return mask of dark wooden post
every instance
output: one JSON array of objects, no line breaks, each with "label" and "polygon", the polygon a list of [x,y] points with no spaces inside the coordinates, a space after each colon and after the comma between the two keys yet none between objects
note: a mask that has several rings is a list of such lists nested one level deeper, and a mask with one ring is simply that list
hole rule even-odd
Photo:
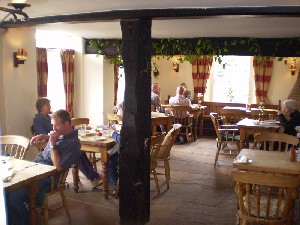
[{"label": "dark wooden post", "polygon": [[132,225],[137,224],[144,224],[149,221],[150,213],[150,173],[149,169],[150,163],[150,130],[151,116],[150,110],[151,100],[151,30],[152,21],[149,19],[133,19],[131,20],[121,20],[122,38],[122,55],[125,72],[125,80],[124,113],[121,135],[121,142],[119,168],[120,172],[120,191],[119,195],[120,199],[119,213],[122,225],[128,224]]}]

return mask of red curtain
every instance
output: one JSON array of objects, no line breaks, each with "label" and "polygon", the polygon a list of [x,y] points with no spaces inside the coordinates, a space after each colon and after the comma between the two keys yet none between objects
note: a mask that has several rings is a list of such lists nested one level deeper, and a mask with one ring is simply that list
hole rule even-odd
[{"label": "red curtain", "polygon": [[73,110],[74,90],[74,62],[75,50],[61,50],[62,69],[63,73],[64,81],[64,85],[66,96],[66,109],[71,115],[73,118]]},{"label": "red curtain", "polygon": [[267,92],[269,87],[272,74],[273,64],[273,58],[266,58],[268,57],[258,58],[254,57],[253,62],[254,74],[255,86],[256,92],[255,90],[256,98],[256,103],[263,102],[266,104],[268,104]]},{"label": "red curtain", "polygon": [[37,81],[38,97],[47,97],[47,89],[48,73],[47,54],[47,49],[45,48],[38,48],[36,49],[37,53]]},{"label": "red curtain", "polygon": [[197,95],[198,93],[202,93],[204,95],[206,91],[206,86],[208,78],[209,80],[211,65],[212,67],[213,58],[208,56],[202,56],[193,61],[192,66],[192,73],[194,89],[194,99],[197,99]]}]

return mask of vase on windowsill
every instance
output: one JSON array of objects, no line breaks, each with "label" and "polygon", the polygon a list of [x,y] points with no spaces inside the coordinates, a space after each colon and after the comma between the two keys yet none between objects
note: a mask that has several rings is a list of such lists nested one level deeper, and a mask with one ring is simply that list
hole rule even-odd
[{"label": "vase on windowsill", "polygon": [[198,107],[200,108],[201,107],[201,103],[202,103],[204,97],[202,93],[198,93],[197,97],[198,103]]}]

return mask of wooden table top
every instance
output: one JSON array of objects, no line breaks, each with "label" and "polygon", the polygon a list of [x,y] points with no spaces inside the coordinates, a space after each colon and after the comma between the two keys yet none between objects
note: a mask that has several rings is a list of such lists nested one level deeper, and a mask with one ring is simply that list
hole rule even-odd
[{"label": "wooden table top", "polygon": [[247,118],[243,119],[236,124],[238,128],[239,127],[246,127],[263,128],[279,128],[281,127],[280,124],[274,121],[274,123],[270,123],[265,121],[265,122],[257,124],[255,124],[259,121],[258,120],[250,119]]},{"label": "wooden table top", "polygon": [[249,149],[244,149],[240,152],[239,156],[245,156],[252,160],[252,163],[237,163],[235,160],[233,163],[233,167],[241,170],[245,170],[259,172],[263,172],[276,173],[292,175],[300,175],[300,162],[290,162],[289,153],[285,152],[272,151],[268,151]]},{"label": "wooden table top", "polygon": [[115,143],[114,139],[110,136],[105,136],[104,138],[106,139],[102,140],[97,139],[103,137],[103,136],[100,137],[96,135],[88,136],[84,136],[84,137],[79,135],[78,137],[79,137],[81,144],[92,145],[96,145],[102,147],[113,146]]},{"label": "wooden table top", "polygon": [[[14,168],[14,172],[13,176],[11,180],[7,182],[3,182],[4,189],[5,188],[10,192],[20,188],[34,181],[37,181],[45,177],[47,177],[56,173],[56,169],[54,166],[50,166],[24,160],[14,159],[13,160]],[[5,160],[6,157],[0,156],[0,160]]]}]

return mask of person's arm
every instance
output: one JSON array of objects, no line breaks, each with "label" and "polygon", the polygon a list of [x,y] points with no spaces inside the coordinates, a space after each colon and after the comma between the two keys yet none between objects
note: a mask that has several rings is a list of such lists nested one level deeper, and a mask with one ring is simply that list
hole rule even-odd
[{"label": "person's arm", "polygon": [[61,171],[62,169],[61,165],[60,164],[60,157],[61,159],[58,149],[57,145],[56,147],[57,139],[59,138],[59,134],[55,131],[51,131],[50,134],[50,147],[51,159],[52,161],[54,166],[56,167],[57,171]]},{"label": "person's arm", "polygon": [[51,147],[50,153],[51,151],[51,159],[53,163],[53,165],[57,168],[55,169],[59,172],[60,170],[61,172],[63,168],[61,167],[60,162],[60,158],[61,158],[58,150],[56,146],[55,145],[51,145],[50,149]]},{"label": "person's arm", "polygon": [[114,131],[112,134],[112,138],[119,144],[120,144],[121,138],[120,134],[118,132]]},{"label": "person's arm", "polygon": [[39,134],[41,135],[37,135],[33,137],[32,138],[30,141],[30,145],[32,146],[36,144],[38,142],[43,140],[47,140],[51,137],[49,135],[45,134]]}]

